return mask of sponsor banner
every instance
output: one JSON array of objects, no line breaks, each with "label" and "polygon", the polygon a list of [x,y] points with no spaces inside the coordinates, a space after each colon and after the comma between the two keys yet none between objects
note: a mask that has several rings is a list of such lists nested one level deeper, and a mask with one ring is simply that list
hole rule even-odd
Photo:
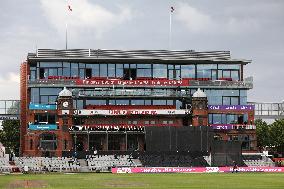
[{"label": "sponsor banner", "polygon": [[208,109],[211,110],[254,110],[255,108],[255,106],[253,105],[208,105]]},{"label": "sponsor banner", "polygon": [[57,110],[56,105],[53,105],[41,104],[29,104],[29,109],[32,110],[56,110],[56,108]]},{"label": "sponsor banner", "polygon": [[16,116],[3,115],[1,117],[0,115],[0,120],[17,120],[20,118]]},{"label": "sponsor banner", "polygon": [[[204,173],[231,172],[233,171],[233,167],[143,167],[129,168],[125,167],[123,168],[112,168],[112,173]],[[241,167],[237,168],[238,172],[273,172],[271,173],[283,172],[284,174],[284,167]]]},{"label": "sponsor banner", "polygon": [[239,129],[256,129],[256,126],[254,125],[246,125],[230,124],[221,124],[223,125],[215,124],[211,124],[213,125],[209,125],[214,129],[219,130],[224,130]]},{"label": "sponsor banner", "polygon": [[158,80],[128,80],[110,79],[101,80],[97,79],[87,79],[85,80],[76,80],[76,84],[79,85],[124,85],[137,86],[141,85],[142,86],[146,85],[157,86],[187,86],[189,85],[189,81],[187,80],[170,80],[164,79]]},{"label": "sponsor banner", "polygon": [[56,130],[57,129],[57,125],[49,124],[38,125],[34,124],[30,124],[29,127],[30,130]]},{"label": "sponsor banner", "polygon": [[158,109],[160,110],[143,109],[139,109],[137,110],[76,110],[75,109],[74,114],[79,115],[186,115],[191,113],[190,110],[172,110],[166,109],[168,110],[164,110]]}]

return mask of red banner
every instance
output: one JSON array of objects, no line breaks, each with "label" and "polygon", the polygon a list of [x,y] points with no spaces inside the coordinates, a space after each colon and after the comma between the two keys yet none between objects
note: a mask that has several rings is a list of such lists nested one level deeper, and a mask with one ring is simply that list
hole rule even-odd
[{"label": "red banner", "polygon": [[107,79],[103,80],[97,79],[87,79],[85,80],[76,80],[76,84],[79,85],[121,85],[140,86],[148,85],[153,86],[188,86],[189,84],[189,80],[168,80],[164,79],[158,80],[159,79],[151,80],[129,80],[111,79]]}]

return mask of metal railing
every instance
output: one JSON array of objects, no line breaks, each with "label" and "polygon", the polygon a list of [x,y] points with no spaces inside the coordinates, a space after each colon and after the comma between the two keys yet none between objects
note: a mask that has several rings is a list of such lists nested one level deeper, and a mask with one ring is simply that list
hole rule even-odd
[{"label": "metal railing", "polygon": [[0,100],[0,120],[14,120],[19,118],[20,110],[20,100]]},{"label": "metal railing", "polygon": [[[181,86],[181,88],[186,87],[194,88],[198,87],[205,88],[243,88],[252,89],[253,87],[253,81],[251,80],[237,81],[215,80],[209,80],[205,81],[195,80],[189,80],[189,86]],[[29,80],[28,83],[29,87],[51,86],[81,86],[90,87],[101,86],[99,85],[87,84],[81,85],[77,85],[76,80],[62,79],[41,79],[37,80]],[[143,87],[149,87],[152,85],[138,85],[140,86],[134,85],[123,85],[124,88],[124,86]],[[106,86],[113,87],[114,85],[109,84],[111,85],[103,85]],[[154,87],[158,87],[157,85]]]},{"label": "metal railing", "polygon": [[281,104],[281,102],[277,103],[268,103],[252,102],[248,102],[248,104],[251,104],[255,106],[255,118],[258,119],[280,119],[284,118],[284,100]]},{"label": "metal railing", "polygon": [[234,81],[216,80],[210,80],[204,81],[194,80],[190,80],[189,82],[189,86],[196,87],[196,86],[200,87],[204,87],[217,88],[215,87],[221,88],[219,87],[226,88],[230,88],[234,87],[239,88],[245,88],[252,89],[253,87],[253,81],[251,80],[238,81]]},{"label": "metal railing", "polygon": [[102,90],[83,91],[82,90],[78,92],[78,96],[81,97],[90,97],[109,96],[123,96],[134,97],[139,96],[139,97],[143,96],[158,97],[189,97],[191,96],[188,91],[180,91],[170,90],[172,91],[166,90],[162,91],[148,90],[125,89],[110,89],[106,90],[100,89]]}]

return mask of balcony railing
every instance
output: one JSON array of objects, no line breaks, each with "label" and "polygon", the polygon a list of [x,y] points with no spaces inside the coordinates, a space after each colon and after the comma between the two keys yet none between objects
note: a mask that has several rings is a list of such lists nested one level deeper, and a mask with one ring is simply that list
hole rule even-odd
[{"label": "balcony railing", "polygon": [[247,88],[249,89],[253,88],[253,82],[252,77],[246,79],[243,81],[239,81],[217,80],[203,80],[202,78],[198,79],[186,78],[179,80],[158,79],[146,80],[133,80],[111,79],[61,79],[47,79],[29,80],[28,83],[29,87],[48,86],[73,86],[96,87],[103,87],[101,86],[110,87],[118,86],[123,87],[182,87],[199,88],[197,87],[204,88]]},{"label": "balcony railing", "polygon": [[79,91],[78,96],[79,97],[97,97],[104,96],[102,97],[109,96],[121,96],[126,97],[124,96],[131,97],[161,97],[159,98],[166,97],[164,98],[173,97],[188,97],[192,96],[187,92],[189,91],[180,90],[182,91],[176,91],[172,90],[172,91],[167,90],[155,91],[151,90],[147,90],[123,89],[111,89],[107,90],[101,89],[100,90],[86,91]]},{"label": "balcony railing", "polygon": [[233,88],[231,87],[238,88],[246,88],[250,89],[253,88],[253,84],[252,77],[251,78],[247,78],[243,81],[236,81],[218,80],[203,80],[205,81],[197,80],[190,80],[189,82],[189,86],[194,87],[207,87],[209,86],[211,88],[221,88],[219,87],[226,88]]}]

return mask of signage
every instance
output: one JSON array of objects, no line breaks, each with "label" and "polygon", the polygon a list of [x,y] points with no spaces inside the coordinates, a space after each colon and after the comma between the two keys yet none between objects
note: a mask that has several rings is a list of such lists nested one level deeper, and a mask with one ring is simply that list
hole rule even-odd
[{"label": "signage", "polygon": [[[233,171],[233,167],[134,167],[136,168],[128,167],[125,167],[121,168],[112,168],[112,173],[204,173],[231,172]],[[284,167],[238,167],[238,172],[269,172],[271,173],[284,172]]]},{"label": "signage", "polygon": [[0,120],[17,120],[20,118],[16,116],[2,115],[1,115],[0,118]]},{"label": "signage", "polygon": [[240,129],[245,129],[247,130],[252,129],[256,129],[256,126],[254,125],[248,125],[232,124],[221,124],[223,125],[215,124],[211,124],[213,125],[209,125],[214,129],[219,130],[225,130]]},{"label": "signage", "polygon": [[208,105],[208,109],[211,110],[243,110],[241,111],[246,110],[254,110],[255,108],[255,106],[253,105]]},{"label": "signage", "polygon": [[29,127],[30,130],[56,130],[57,129],[57,125],[51,124],[44,124],[40,125],[36,124],[38,125],[34,124],[30,124]]},{"label": "signage", "polygon": [[56,105],[41,104],[29,104],[29,109],[32,110],[56,110],[57,109]]},{"label": "signage", "polygon": [[187,80],[170,80],[164,79],[146,80],[132,80],[108,79],[103,80],[97,79],[88,79],[84,80],[76,80],[76,84],[79,85],[120,85],[141,86],[147,85],[154,86],[189,86],[189,81]]},{"label": "signage", "polygon": [[191,111],[189,110],[171,110],[169,109],[165,110],[158,109],[160,110],[142,109],[138,109],[136,110],[76,110],[75,109],[74,114],[79,115],[186,115],[191,113]]}]

